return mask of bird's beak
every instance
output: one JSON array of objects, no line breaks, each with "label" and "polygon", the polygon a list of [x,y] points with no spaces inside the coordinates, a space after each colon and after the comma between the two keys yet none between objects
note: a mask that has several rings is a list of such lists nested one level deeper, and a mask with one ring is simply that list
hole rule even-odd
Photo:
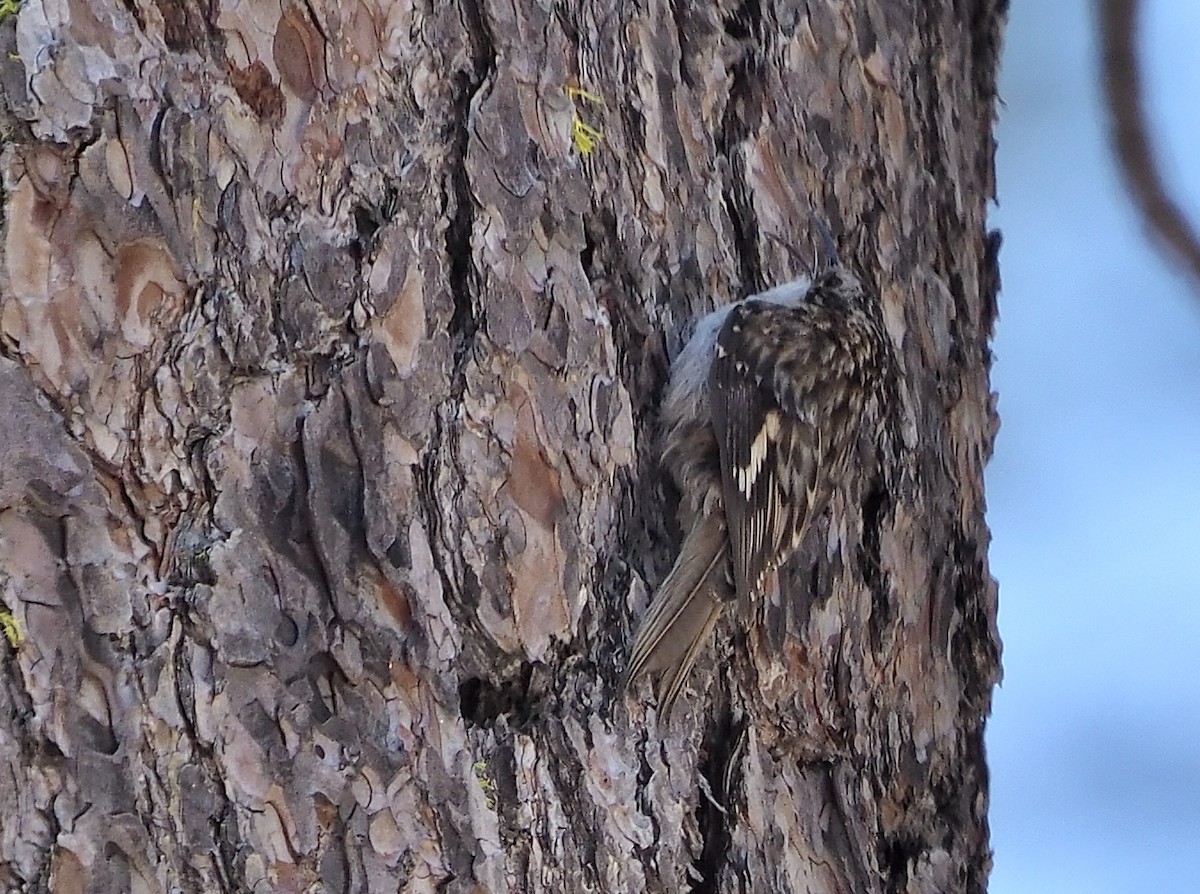
[{"label": "bird's beak", "polygon": [[820,249],[816,262],[816,270],[819,272],[841,266],[836,244],[826,225],[816,214],[812,212],[811,216],[813,225],[820,237]]},{"label": "bird's beak", "polygon": [[842,266],[838,255],[837,246],[825,223],[813,212],[809,212],[812,224],[819,238],[819,243],[813,263],[809,262],[797,248],[774,234],[768,234],[769,239],[784,248],[811,280],[827,270]]}]

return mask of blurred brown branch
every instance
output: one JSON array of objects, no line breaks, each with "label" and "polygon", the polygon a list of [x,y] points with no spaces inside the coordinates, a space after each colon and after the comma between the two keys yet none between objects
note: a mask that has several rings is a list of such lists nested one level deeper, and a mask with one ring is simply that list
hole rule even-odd
[{"label": "blurred brown branch", "polygon": [[1159,167],[1150,139],[1137,54],[1139,0],[1099,0],[1098,5],[1102,45],[1102,62],[1106,96],[1111,117],[1113,141],[1119,166],[1124,173],[1131,195],[1152,229],[1188,267],[1193,277],[1200,283],[1200,243],[1191,225],[1170,194]]}]

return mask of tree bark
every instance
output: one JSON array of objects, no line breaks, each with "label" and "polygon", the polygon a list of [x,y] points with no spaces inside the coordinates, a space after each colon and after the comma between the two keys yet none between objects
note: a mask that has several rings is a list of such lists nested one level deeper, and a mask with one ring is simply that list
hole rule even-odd
[{"label": "tree bark", "polygon": [[[995,586],[987,570],[982,470],[997,426],[988,383],[998,240],[986,230],[986,204],[994,191],[992,124],[1002,2],[495,3],[43,0],[0,23],[4,186],[0,283],[0,604],[21,626],[0,649],[0,885],[27,891],[645,891],[983,892],[989,866],[983,729],[999,667]],[[676,495],[656,462],[655,413],[669,362],[700,312],[799,274],[814,212],[839,239],[844,260],[879,294],[902,365],[903,447],[895,480],[864,466],[781,578],[786,624],[771,638],[728,616],[668,723],[643,684],[626,695],[618,685],[631,632],[677,549]]]}]

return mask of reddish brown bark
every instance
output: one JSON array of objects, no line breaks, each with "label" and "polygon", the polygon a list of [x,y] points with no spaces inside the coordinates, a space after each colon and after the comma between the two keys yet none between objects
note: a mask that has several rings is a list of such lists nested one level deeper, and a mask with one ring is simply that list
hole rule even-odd
[{"label": "reddish brown bark", "polygon": [[[983,892],[989,863],[983,727],[998,669],[994,586],[987,571],[982,474],[995,427],[987,375],[997,276],[984,210],[993,190],[994,81],[1003,4],[595,4],[179,3],[33,2],[0,26],[4,129],[3,263],[0,267],[0,581],[26,639],[0,659],[0,879],[9,888],[64,891],[369,890]],[[839,236],[846,259],[879,292],[905,372],[905,487],[888,489],[865,471],[784,581],[797,606],[778,649],[766,653],[729,618],[670,724],[661,723],[645,688],[626,696],[617,687],[631,628],[677,545],[672,495],[654,457],[655,408],[668,362],[697,312],[799,273],[783,243],[803,244],[813,211]],[[603,133],[586,158],[572,133],[581,121]]]}]

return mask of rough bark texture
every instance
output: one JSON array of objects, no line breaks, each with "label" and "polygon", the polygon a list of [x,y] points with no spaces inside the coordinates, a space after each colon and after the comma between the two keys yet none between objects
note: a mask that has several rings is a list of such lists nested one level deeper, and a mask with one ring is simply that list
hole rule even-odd
[{"label": "rough bark texture", "polygon": [[[4,184],[0,284],[0,601],[25,631],[19,647],[0,642],[0,886],[35,891],[984,891],[989,863],[983,727],[998,669],[994,585],[987,571],[982,472],[996,426],[988,382],[997,241],[986,233],[1001,0],[627,3],[154,0],[38,0],[0,24]],[[839,237],[844,258],[878,291],[905,370],[902,488],[865,469],[783,578],[796,606],[775,646],[728,617],[669,724],[658,717],[646,686],[626,697],[617,686],[631,629],[678,545],[674,495],[654,456],[655,410],[668,363],[696,313],[800,273],[779,240],[807,248],[811,210]],[[604,132],[586,156],[571,134],[579,120]]]}]

